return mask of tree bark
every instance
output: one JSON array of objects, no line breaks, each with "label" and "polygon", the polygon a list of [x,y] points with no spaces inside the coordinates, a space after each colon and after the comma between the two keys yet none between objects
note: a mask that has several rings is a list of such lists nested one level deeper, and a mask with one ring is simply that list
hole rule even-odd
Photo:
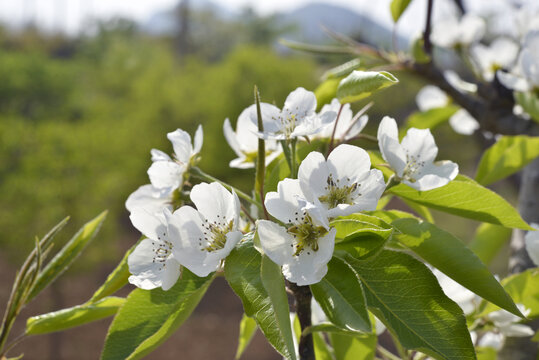
[{"label": "tree bark", "polygon": [[[309,286],[298,286],[292,283],[289,283],[289,288],[294,295],[296,312],[299,320],[302,332],[304,329],[312,325],[311,318],[311,305],[312,295]],[[300,360],[315,360],[314,347],[312,333],[305,336],[302,334],[299,343],[299,352]]]}]

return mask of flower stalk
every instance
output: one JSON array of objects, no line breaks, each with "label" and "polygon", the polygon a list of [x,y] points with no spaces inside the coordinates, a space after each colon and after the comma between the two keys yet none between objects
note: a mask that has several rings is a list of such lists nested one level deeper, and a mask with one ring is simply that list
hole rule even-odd
[{"label": "flower stalk", "polygon": [[[259,195],[259,199],[262,204],[263,209],[265,218],[269,220],[269,216],[266,209],[264,205],[264,189],[265,169],[265,165],[266,161],[265,158],[266,152],[264,139],[260,138],[258,140],[258,151],[256,167],[255,182],[255,190]],[[264,131],[262,118],[262,114],[260,102],[260,97],[259,90],[255,84],[254,90],[254,94],[257,114],[258,126],[258,132],[263,132]]]}]

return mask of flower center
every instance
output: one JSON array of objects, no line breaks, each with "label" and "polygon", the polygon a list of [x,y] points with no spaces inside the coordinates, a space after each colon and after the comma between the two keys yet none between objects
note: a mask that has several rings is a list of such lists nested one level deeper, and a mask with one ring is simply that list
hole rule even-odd
[{"label": "flower center", "polygon": [[282,125],[284,129],[284,133],[288,139],[296,127],[296,123],[297,117],[296,119],[296,114],[292,114],[288,113],[286,117],[282,116],[280,120]]},{"label": "flower center", "polygon": [[353,199],[361,195],[360,193],[354,194],[360,185],[361,184],[355,183],[350,184],[350,178],[346,179],[349,184],[339,184],[340,180],[338,179],[335,181],[332,174],[330,174],[327,179],[327,186],[323,187],[326,191],[326,194],[319,197],[320,202],[327,205],[330,210],[336,207],[340,204],[353,204]]},{"label": "flower center", "polygon": [[417,180],[413,177],[425,166],[425,161],[421,161],[420,159],[421,155],[419,153],[417,156],[409,155],[407,152],[406,156],[407,162],[405,167],[403,171],[403,179],[405,179],[411,182],[415,182]]},{"label": "flower center", "polygon": [[158,242],[152,241],[153,250],[154,254],[152,261],[152,263],[156,263],[160,265],[159,271],[166,267],[166,261],[171,253],[173,247],[172,243],[163,239],[166,237],[166,233],[163,233],[162,236],[158,236]]},{"label": "flower center", "polygon": [[300,223],[292,226],[288,228],[288,232],[293,235],[293,236],[297,243],[291,245],[293,248],[295,244],[295,251],[294,256],[298,256],[303,250],[307,251],[307,254],[310,255],[309,247],[313,251],[317,252],[319,248],[318,243],[318,239],[326,234],[327,230],[323,227],[314,225],[310,216],[305,212],[304,212]]},{"label": "flower center", "polygon": [[203,251],[211,252],[223,249],[226,244],[226,234],[231,231],[232,231],[234,222],[233,220],[227,221],[225,216],[221,217],[217,215],[218,221],[210,222],[206,219],[204,224],[201,224],[205,231],[203,233],[204,237],[199,239],[199,245]]}]

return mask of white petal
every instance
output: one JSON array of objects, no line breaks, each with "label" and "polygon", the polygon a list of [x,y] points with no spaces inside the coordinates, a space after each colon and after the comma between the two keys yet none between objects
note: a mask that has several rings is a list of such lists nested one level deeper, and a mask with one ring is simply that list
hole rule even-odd
[{"label": "white petal", "polygon": [[327,274],[327,265],[333,254],[336,230],[333,227],[326,235],[318,240],[319,251],[313,251],[307,248],[303,250],[300,254],[294,257],[292,262],[283,264],[283,274],[288,280],[295,283],[299,286],[309,285],[312,284],[317,283]]},{"label": "white petal", "polygon": [[533,223],[532,222],[531,226],[538,230],[536,231],[528,231],[525,237],[525,243],[528,254],[536,266],[539,266],[539,228],[539,224]]},{"label": "white petal", "polygon": [[180,264],[176,261],[172,255],[166,260],[166,265],[163,271],[162,278],[162,283],[161,288],[165,291],[169,290],[177,281],[180,275]]},{"label": "white petal", "polygon": [[193,150],[191,142],[191,138],[189,134],[185,131],[180,129],[178,129],[173,132],[168,133],[167,137],[171,142],[173,146],[176,157],[180,162],[184,163],[188,163],[192,154]]},{"label": "white petal", "polygon": [[[258,149],[258,137],[254,134],[258,131],[257,122],[257,114],[256,105],[253,104],[247,108],[239,115],[236,127],[237,140],[242,152],[256,152]],[[261,110],[263,115],[264,113],[262,109],[265,108],[261,103]],[[279,110],[275,108],[277,111]]]},{"label": "white petal", "polygon": [[150,213],[156,213],[161,212],[165,208],[172,209],[171,200],[172,200],[170,194],[164,194],[158,190],[154,188],[151,184],[147,184],[140,187],[134,192],[130,194],[125,204],[126,209],[131,212],[136,208],[143,208]]},{"label": "white petal", "polygon": [[483,347],[488,347],[495,348],[493,349],[500,351],[504,343],[505,339],[504,335],[491,332],[487,332],[481,337],[479,341],[478,346]]},{"label": "white petal", "polygon": [[437,155],[438,150],[433,137],[429,129],[422,129],[410,128],[404,137],[401,144],[406,154],[414,158],[418,161],[422,161],[426,163],[433,162]]},{"label": "white petal", "polygon": [[479,129],[480,125],[465,109],[460,109],[449,119],[449,123],[453,130],[458,133],[464,135],[472,135],[475,131]]},{"label": "white petal", "polygon": [[316,97],[314,93],[307,90],[301,87],[299,87],[290,93],[287,98],[283,107],[283,111],[287,111],[291,114],[295,114],[298,119],[301,119],[312,115],[316,108]]},{"label": "white petal", "polygon": [[214,182],[210,184],[206,183],[201,183],[194,186],[191,191],[190,198],[196,206],[198,210],[204,217],[210,221],[219,223],[226,219],[226,221],[234,221],[237,227],[237,219],[239,215],[239,201],[236,201],[237,197],[231,193],[219,183]]},{"label": "white petal", "polygon": [[406,165],[406,155],[398,139],[398,130],[396,122],[394,119],[386,116],[382,120],[379,125],[377,135],[380,150],[383,157],[395,171],[398,176],[402,176],[402,173]]},{"label": "white petal", "polygon": [[431,35],[431,39],[432,43],[438,46],[443,47],[451,47],[458,43],[458,39],[459,35],[458,28],[459,25],[457,20],[451,17],[440,20],[435,23],[432,29]]},{"label": "white petal", "polygon": [[173,191],[181,186],[183,179],[183,175],[185,171],[185,166],[176,163],[172,161],[157,161],[153,162],[147,172],[149,176],[151,182],[154,187],[161,190]]},{"label": "white petal", "polygon": [[285,228],[273,222],[266,220],[257,220],[257,229],[260,240],[260,243],[264,252],[272,261],[281,266],[286,263],[292,261],[294,252],[295,252],[293,245],[293,236],[289,234]]},{"label": "white petal", "polygon": [[299,199],[300,209],[307,212],[311,218],[313,224],[317,226],[321,226],[328,230],[329,228],[329,221],[326,209],[322,206],[320,202],[316,199],[312,202],[307,201],[303,199]]},{"label": "white petal", "polygon": [[426,165],[417,175],[417,179],[413,183],[405,180],[404,183],[415,189],[422,191],[428,191],[445,185],[455,178],[458,173],[458,164],[445,160]]},{"label": "white petal", "polygon": [[424,112],[436,108],[447,106],[449,99],[445,92],[435,86],[431,85],[427,85],[420,90],[416,96],[416,102],[418,107],[420,111]]},{"label": "white petal", "polygon": [[465,45],[473,43],[479,41],[484,35],[486,31],[486,24],[484,20],[480,17],[473,14],[467,13],[461,19],[459,26],[459,35],[460,37],[459,42]]},{"label": "white petal", "polygon": [[244,155],[241,149],[235,133],[232,128],[230,122],[228,118],[226,118],[224,123],[223,126],[223,130],[225,138],[227,141],[229,145],[236,154],[237,156],[241,157],[245,156]]},{"label": "white petal", "polygon": [[147,239],[143,239],[137,246],[129,256],[127,261],[130,273],[134,275],[129,277],[129,282],[138,287],[147,290],[153,289],[161,286],[161,280],[159,274],[159,269],[162,265],[153,261],[154,259],[153,240]]},{"label": "white petal", "polygon": [[327,161],[327,165],[330,172],[334,174],[335,180],[341,180],[348,178],[353,182],[364,176],[365,173],[369,171],[371,165],[370,158],[367,152],[359,147],[347,144],[343,144],[336,147],[329,155]]},{"label": "white petal", "polygon": [[307,191],[311,190],[314,196],[319,197],[326,193],[325,188],[327,185],[327,180],[329,173],[324,156],[320,153],[314,151],[309,153],[299,166],[298,177],[302,190]]},{"label": "white petal", "polygon": [[278,192],[270,192],[266,194],[265,205],[268,212],[277,219],[285,223],[294,223],[300,208],[298,197],[305,198],[300,186],[299,180],[286,178],[278,183]]},{"label": "white petal", "polygon": [[232,168],[245,169],[254,168],[255,164],[254,162],[248,161],[246,160],[248,159],[242,156],[237,158],[230,161],[229,166]]},{"label": "white petal", "polygon": [[477,93],[477,85],[463,80],[460,77],[455,71],[451,70],[447,70],[443,72],[444,77],[447,81],[448,83],[461,92]]},{"label": "white petal", "polygon": [[499,70],[496,74],[500,82],[507,88],[516,91],[525,92],[530,90],[530,86],[528,82],[523,78],[519,76]]},{"label": "white petal", "polygon": [[130,219],[134,227],[147,237],[153,240],[159,240],[162,238],[162,234],[165,233],[165,237],[168,232],[166,223],[163,217],[153,214],[142,208],[137,208],[132,211],[130,215]]},{"label": "white petal", "polygon": [[202,125],[199,125],[195,133],[194,139],[194,143],[193,150],[191,156],[200,153],[203,143],[203,130]]},{"label": "white petal", "polygon": [[344,131],[340,136],[342,139],[343,135],[345,140],[349,140],[355,137],[360,134],[360,132],[364,129],[367,124],[369,119],[368,115],[363,115],[358,118],[357,119],[357,114],[351,121],[351,125],[347,125],[344,129]]},{"label": "white petal", "polygon": [[151,152],[151,159],[153,162],[158,161],[171,161],[171,159],[169,155],[157,149],[152,149]]},{"label": "white petal", "polygon": [[524,337],[533,336],[534,334],[535,333],[531,327],[521,324],[510,324],[506,325],[502,325],[498,327],[501,333],[508,337]]},{"label": "white petal", "polygon": [[315,114],[307,117],[304,117],[301,121],[297,121],[295,127],[290,136],[291,137],[310,136],[318,133],[323,130],[327,126],[333,122],[334,122],[337,114],[334,112],[329,111],[319,115]]}]

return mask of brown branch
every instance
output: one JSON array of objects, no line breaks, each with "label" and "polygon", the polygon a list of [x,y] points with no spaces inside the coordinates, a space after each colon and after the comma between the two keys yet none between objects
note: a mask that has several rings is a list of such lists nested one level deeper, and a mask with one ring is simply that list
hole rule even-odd
[{"label": "brown branch", "polygon": [[299,320],[302,332],[299,343],[299,352],[300,360],[315,360],[314,346],[312,334],[310,333],[304,336],[303,331],[312,325],[311,318],[311,303],[312,295],[309,286],[299,286],[293,283],[288,282],[288,287],[294,295],[296,312]]},{"label": "brown branch", "polygon": [[430,40],[431,28],[432,16],[433,4],[433,0],[428,0],[427,7],[427,14],[425,28],[423,35],[424,45],[424,49],[427,54],[431,55],[432,53],[432,44]]}]

